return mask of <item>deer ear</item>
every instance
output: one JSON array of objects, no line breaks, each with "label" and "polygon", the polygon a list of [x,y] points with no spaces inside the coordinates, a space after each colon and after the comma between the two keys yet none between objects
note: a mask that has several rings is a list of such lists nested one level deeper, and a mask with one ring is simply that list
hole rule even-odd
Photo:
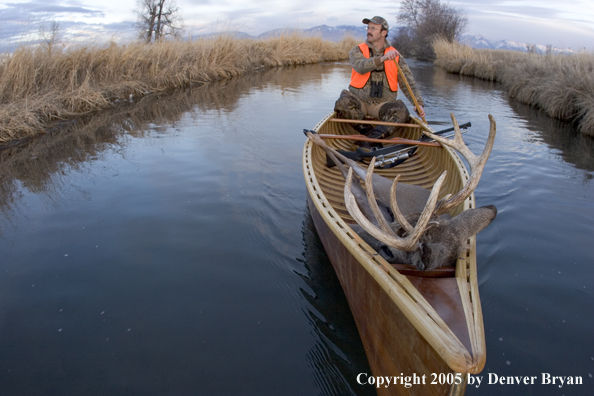
[{"label": "deer ear", "polygon": [[457,235],[460,241],[464,241],[468,238],[479,233],[483,229],[493,221],[497,214],[496,206],[490,205],[474,209],[470,209],[463,212],[449,221],[447,226],[451,227],[452,232]]}]

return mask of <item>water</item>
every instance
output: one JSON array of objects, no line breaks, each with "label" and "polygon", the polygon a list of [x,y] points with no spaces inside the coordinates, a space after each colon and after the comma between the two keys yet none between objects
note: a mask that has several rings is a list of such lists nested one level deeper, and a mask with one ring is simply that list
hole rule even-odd
[{"label": "water", "polygon": [[[357,384],[356,375],[370,371],[350,311],[310,220],[301,165],[304,128],[311,128],[331,110],[338,94],[348,83],[350,71],[346,64],[338,63],[275,70],[211,86],[193,89],[121,106],[105,114],[65,126],[26,146],[0,151],[0,252],[0,389],[2,395],[347,395],[375,394],[373,388]],[[496,118],[499,136],[476,193],[478,205],[495,204],[499,211],[497,219],[477,237],[479,277],[488,351],[482,386],[466,391],[472,395],[585,395],[591,392],[594,370],[593,329],[594,193],[592,187],[594,142],[577,134],[571,127],[509,100],[494,84],[447,74],[427,63],[411,62],[426,103],[427,117],[437,130],[451,126],[450,111],[462,122],[472,121],[473,129],[463,137],[475,154],[482,150],[488,131],[488,112]],[[489,373],[510,376],[581,376],[585,385],[486,385]]]}]

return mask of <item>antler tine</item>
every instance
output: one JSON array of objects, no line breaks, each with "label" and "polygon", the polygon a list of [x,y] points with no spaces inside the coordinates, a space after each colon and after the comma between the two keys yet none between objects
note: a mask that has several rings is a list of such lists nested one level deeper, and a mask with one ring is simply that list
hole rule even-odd
[{"label": "antler tine", "polygon": [[398,181],[399,181],[400,175],[397,175],[393,182],[390,193],[390,203],[392,211],[395,217],[403,228],[410,234],[413,232],[413,228],[408,221],[404,217],[399,209],[396,198],[396,189]]},{"label": "antler tine", "polygon": [[401,238],[395,237],[386,233],[381,230],[365,217],[357,205],[356,200],[351,190],[353,170],[349,167],[348,175],[345,183],[344,194],[345,205],[349,213],[362,228],[375,238],[384,243],[390,246],[394,246],[404,250],[404,246],[402,243]]},{"label": "antler tine", "polygon": [[378,240],[388,245],[397,249],[407,251],[414,251],[418,240],[424,232],[434,212],[440,189],[445,179],[445,172],[440,177],[435,184],[427,201],[427,203],[413,231],[405,238],[394,236],[384,232],[368,220],[362,213],[357,204],[354,196],[351,190],[353,169],[349,169],[349,171],[345,185],[344,196],[346,206],[349,213],[365,231]]},{"label": "antler tine", "polygon": [[444,182],[447,175],[447,171],[444,171],[438,179],[434,185],[431,192],[424,209],[421,215],[418,220],[416,225],[412,233],[407,236],[407,240],[409,238],[414,241],[414,245],[425,231],[430,220],[435,211],[435,209],[441,187]]},{"label": "antler tine", "polygon": [[[414,230],[406,218],[404,217],[399,209],[396,198],[396,189],[398,181],[399,181],[400,175],[397,175],[392,185],[390,193],[390,202],[392,211],[394,215],[402,227],[406,230],[408,234],[411,234]],[[430,211],[432,212],[427,211],[428,220],[430,219],[433,212],[440,207],[443,203],[443,199],[438,201],[433,205],[434,209]],[[436,183],[437,187],[437,193],[438,193],[445,178],[447,174],[447,171],[444,171]],[[449,198],[450,194],[449,193],[445,199]],[[435,184],[434,187],[435,190]],[[433,194],[433,188],[432,191]]]},{"label": "antler tine", "polygon": [[479,157],[473,154],[463,141],[461,132],[459,126],[455,117],[452,112],[451,116],[455,131],[455,136],[452,141],[430,133],[426,134],[437,141],[441,144],[452,148],[459,152],[469,163],[471,175],[469,179],[462,189],[456,194],[439,207],[436,214],[439,215],[446,213],[453,208],[457,206],[465,200],[476,188],[479,182],[485,165],[493,148],[496,132],[496,124],[492,115],[489,115],[490,125],[489,135],[483,151]]},{"label": "antler tine", "polygon": [[372,157],[366,173],[365,183],[368,203],[381,229],[388,234],[395,237],[396,236],[394,232],[383,215],[381,213],[377,203],[373,189],[372,180],[373,175],[373,171],[375,167],[375,157]]}]

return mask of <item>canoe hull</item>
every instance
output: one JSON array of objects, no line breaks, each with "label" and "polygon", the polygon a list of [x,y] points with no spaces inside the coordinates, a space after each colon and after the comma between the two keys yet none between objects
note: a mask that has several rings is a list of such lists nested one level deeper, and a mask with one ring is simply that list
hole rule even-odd
[{"label": "canoe hull", "polygon": [[[378,394],[395,395],[464,395],[467,375],[479,373],[483,369],[486,359],[486,349],[476,270],[476,249],[474,236],[468,239],[468,253],[456,261],[455,276],[443,278],[427,278],[388,263],[358,236],[349,226],[353,221],[345,207],[343,193],[344,179],[336,168],[327,168],[324,152],[309,141],[304,146],[303,167],[308,194],[308,204],[314,224],[346,296],[361,337],[372,372],[362,375],[391,377],[414,376],[424,378],[424,383],[407,387],[401,384],[377,388]],[[451,194],[460,190],[469,176],[462,162],[450,148],[422,147],[413,158],[395,168],[377,172],[390,179],[399,174],[403,182],[430,188],[445,169],[448,173],[441,195]],[[353,130],[341,123],[333,123],[331,113],[314,128],[318,132],[344,135],[353,134]],[[454,216],[474,206],[474,194],[449,214]],[[420,128],[409,128],[400,135],[405,138],[416,139],[420,137]],[[332,139],[326,143],[340,149],[352,149],[344,139]],[[426,125],[415,119],[421,128],[429,129]]]},{"label": "canoe hull", "polygon": [[[466,376],[461,376],[463,384],[456,387],[447,383],[439,384],[439,374],[456,374],[441,358],[434,349],[416,329],[397,306],[392,301],[388,295],[359,263],[328,227],[309,196],[308,198],[309,209],[317,231],[343,289],[358,329],[372,372],[368,376],[411,376],[415,374],[419,377],[425,376],[425,385],[412,385],[409,389],[402,385],[393,385],[377,388],[378,395],[417,395],[421,396],[444,395],[463,395],[466,384]],[[438,384],[430,384],[435,379]],[[436,374],[436,379],[430,374]],[[364,382],[367,376],[362,376]]]}]

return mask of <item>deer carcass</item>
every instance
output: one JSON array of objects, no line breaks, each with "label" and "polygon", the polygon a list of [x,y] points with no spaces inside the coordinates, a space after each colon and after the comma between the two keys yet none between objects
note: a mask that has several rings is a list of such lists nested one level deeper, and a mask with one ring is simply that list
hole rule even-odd
[{"label": "deer carcass", "polygon": [[[469,163],[471,175],[468,181],[460,191],[453,196],[448,196],[438,202],[438,194],[447,172],[443,172],[430,191],[422,187],[398,182],[399,176],[393,181],[373,173],[374,159],[366,170],[355,162],[345,157],[324,143],[322,139],[314,134],[308,134],[309,139],[321,147],[339,168],[346,181],[344,191],[346,208],[358,224],[351,226],[356,233],[389,262],[415,265],[418,269],[425,270],[454,265],[457,258],[466,251],[467,239],[476,234],[492,222],[498,211],[493,205],[467,210],[452,218],[447,213],[466,199],[478,185],[483,169],[492,149],[496,132],[496,123],[490,114],[490,131],[485,148],[480,156],[475,156],[464,143],[455,117],[451,115],[455,130],[455,139],[449,140],[426,132],[426,134],[443,145],[451,147],[460,153]],[[353,178],[353,172],[365,182],[365,191],[357,180]],[[343,163],[349,166],[348,170],[344,167]]]}]

